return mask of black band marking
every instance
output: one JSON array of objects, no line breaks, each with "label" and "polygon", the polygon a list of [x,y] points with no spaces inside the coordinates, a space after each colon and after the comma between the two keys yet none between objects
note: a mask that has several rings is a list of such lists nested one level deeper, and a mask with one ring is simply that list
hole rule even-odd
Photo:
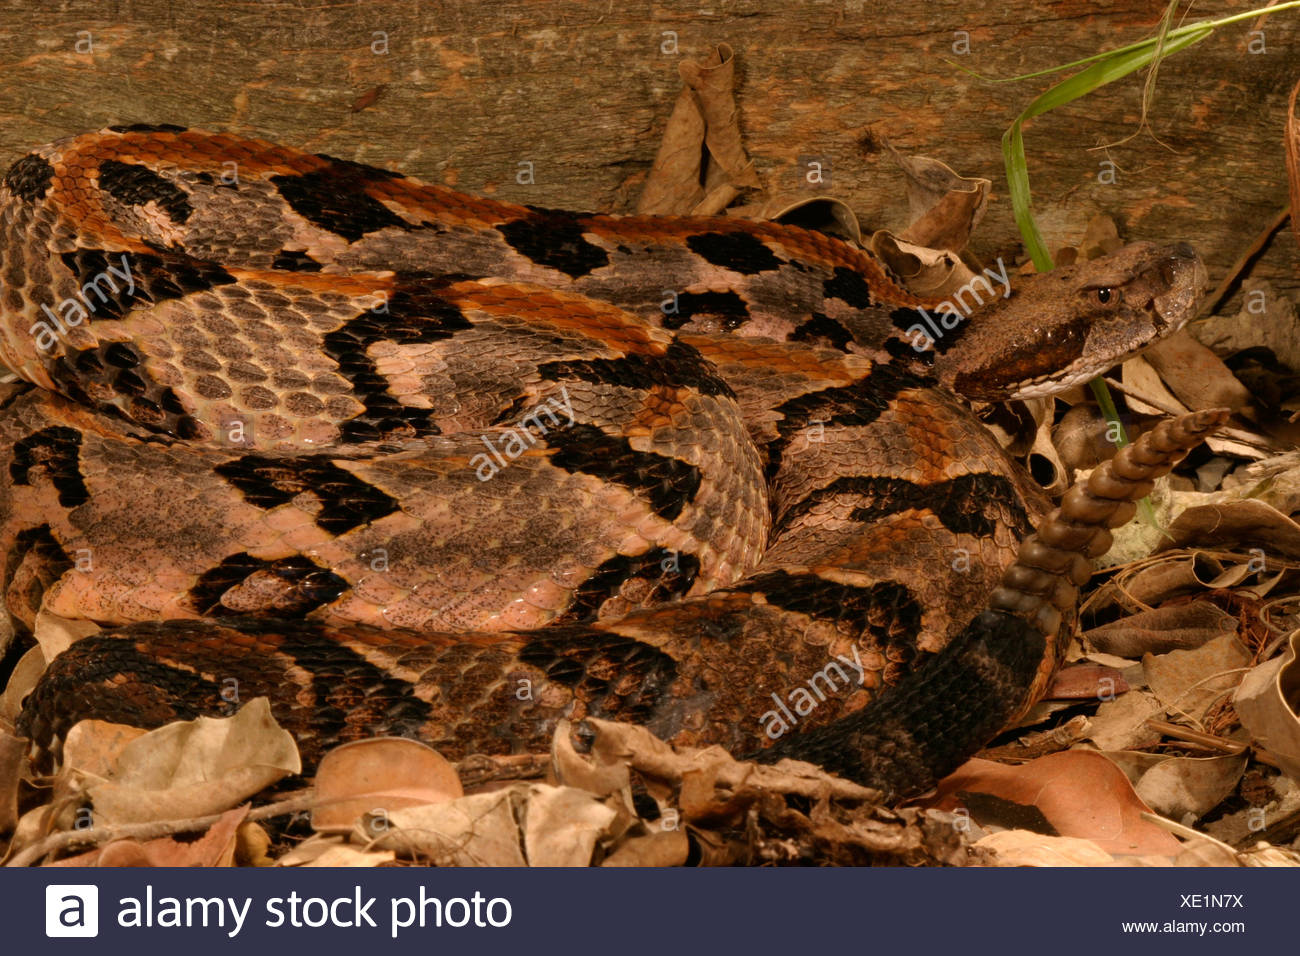
[{"label": "black band marking", "polygon": [[274,608],[268,608],[266,613],[289,616],[303,616],[321,606],[332,602],[348,589],[348,581],[301,555],[271,561],[254,558],[245,552],[226,557],[218,566],[203,573],[188,594],[194,608],[199,614],[211,616],[229,616],[235,613],[225,609],[221,602],[223,595],[255,573],[268,572],[287,584],[287,594],[279,595]]},{"label": "black band marking", "polygon": [[126,313],[135,299],[154,304],[237,282],[234,277],[218,265],[186,256],[162,251],[157,254],[109,252],[101,249],[79,249],[61,255],[61,259],[81,287],[80,296],[90,321],[121,319]]},{"label": "black band marking", "polygon": [[747,305],[736,292],[728,290],[723,292],[681,293],[676,298],[676,312],[663,313],[662,326],[676,330],[698,316],[719,316],[724,330],[731,331],[743,325],[750,317]]},{"label": "black band marking", "polygon": [[869,523],[910,509],[932,511],[950,532],[983,537],[994,534],[1003,516],[1010,515],[1009,524],[1021,539],[1034,531],[1014,483],[1004,476],[981,473],[923,485],[890,476],[844,476],[817,490],[784,510],[773,529],[774,534],[787,528],[803,515],[827,500],[849,495],[856,499],[849,519]]},{"label": "black band marking", "polygon": [[736,231],[732,232],[712,232],[689,236],[686,240],[688,247],[711,264],[745,275],[752,275],[765,271],[779,269],[783,262],[762,240],[748,232]]},{"label": "black band marking", "polygon": [[142,207],[152,201],[176,223],[185,223],[193,212],[193,208],[186,193],[173,183],[163,178],[145,166],[104,159],[98,167],[98,183],[103,190],[124,204]]},{"label": "black band marking", "polygon": [[817,344],[819,340],[823,340],[830,346],[841,351],[846,350],[849,344],[853,342],[853,338],[849,331],[837,321],[820,312],[813,312],[810,318],[799,325],[790,336],[792,341],[805,341]]},{"label": "black band marking", "polygon": [[618,555],[602,563],[574,592],[571,605],[554,623],[576,623],[595,620],[604,602],[619,595],[627,582],[634,579],[655,583],[649,594],[639,600],[639,606],[649,606],[679,599],[691,588],[699,572],[699,560],[692,554],[672,552],[662,548],[654,548],[642,554],[633,557]]},{"label": "black band marking", "polygon": [[693,346],[673,341],[662,356],[634,354],[612,359],[576,360],[545,363],[537,367],[543,379],[552,381],[569,378],[648,391],[654,387],[691,388],[705,395],[734,397],[734,393],[712,365]]},{"label": "black band marking", "polygon": [[376,341],[387,340],[402,344],[427,343],[443,340],[471,326],[461,309],[438,293],[444,283],[412,280],[398,283],[386,306],[386,315],[366,310],[323,338],[323,350],[337,363],[339,372],[352,384],[355,395],[365,406],[365,412],[341,425],[342,436],[353,442],[375,440],[409,433],[413,438],[438,434],[439,430],[432,420],[433,410],[403,404],[388,392],[388,383],[367,354],[367,348]]},{"label": "black band marking", "polygon": [[847,386],[832,387],[792,398],[775,409],[782,417],[777,423],[778,437],[766,446],[768,457],[767,476],[770,480],[779,470],[785,448],[799,432],[814,422],[827,426],[865,427],[875,422],[903,390],[928,387],[934,383],[905,370],[889,365],[876,365],[868,378]]},{"label": "black band marking", "polygon": [[550,459],[553,465],[571,473],[584,473],[622,485],[644,495],[657,515],[667,521],[673,521],[680,515],[686,503],[693,499],[701,484],[701,473],[696,466],[678,459],[633,449],[626,438],[609,435],[590,424],[575,424],[566,428],[549,432],[542,440],[554,451]]},{"label": "black band marking", "polygon": [[867,587],[858,587],[835,582],[810,573],[798,574],[776,571],[757,574],[735,590],[744,592],[755,591],[764,596],[768,604],[818,620],[849,624],[856,635],[870,634],[879,642],[915,654],[915,639],[921,628],[922,608],[906,587],[893,581],[876,582]]},{"label": "black band marking", "polygon": [[557,210],[537,210],[533,215],[495,226],[511,247],[531,261],[554,269],[577,279],[609,264],[608,252],[585,239],[582,218],[571,213]]},{"label": "black band marking", "polygon": [[64,508],[74,508],[86,502],[90,497],[81,474],[79,456],[82,437],[76,429],[62,426],[52,426],[33,433],[15,442],[9,467],[10,478],[15,486],[31,486],[33,469],[43,471],[58,493],[58,501]]},{"label": "black band marking", "polygon": [[277,254],[272,264],[273,269],[298,272],[319,272],[323,264],[313,259],[304,251],[282,249]]},{"label": "black band marking", "polygon": [[120,133],[158,133],[162,132],[183,133],[187,131],[186,127],[173,124],[160,124],[136,123],[135,124],[113,125],[108,127],[109,131]]},{"label": "black band marking", "polygon": [[876,301],[867,282],[861,274],[849,268],[836,266],[832,276],[823,283],[823,291],[826,298],[837,298],[855,308],[866,309],[876,305]]},{"label": "black band marking", "polygon": [[400,509],[398,502],[387,494],[339,467],[326,457],[270,458],[257,455],[248,455],[216,466],[215,471],[237,488],[249,503],[267,510],[287,503],[300,494],[312,494],[322,505],[314,520],[319,527],[336,535],[377,520]]},{"label": "black band marking", "polygon": [[520,635],[531,639],[519,651],[519,660],[546,673],[548,679],[573,689],[576,696],[586,702],[590,716],[608,716],[636,723],[646,723],[654,717],[663,698],[670,690],[677,674],[677,663],[666,654],[638,640],[574,625],[562,625]]},{"label": "black band marking", "polygon": [[1046,650],[1045,637],[1021,618],[1000,612],[983,611],[943,651],[924,662],[902,682],[882,692],[865,707],[828,726],[787,737],[751,757],[766,763],[789,757],[812,762],[831,772],[883,791],[887,803],[924,790],[967,760],[972,752],[992,739],[1021,707]]},{"label": "black band marking", "polygon": [[367,193],[365,187],[377,182],[401,178],[399,174],[360,164],[323,156],[332,164],[317,171],[296,176],[272,176],[270,180],[293,210],[315,226],[354,242],[369,233],[392,227],[408,230],[417,228],[391,211],[382,203]]}]

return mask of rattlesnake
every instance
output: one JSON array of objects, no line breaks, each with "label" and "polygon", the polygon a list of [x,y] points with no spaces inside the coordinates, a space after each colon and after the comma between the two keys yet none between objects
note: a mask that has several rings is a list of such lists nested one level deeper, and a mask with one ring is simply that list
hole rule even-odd
[{"label": "rattlesnake", "polygon": [[1008,283],[1006,293],[963,322],[909,292],[874,255],[814,230],[727,218],[620,217],[547,210],[468,196],[379,169],[248,139],[165,126],[127,126],[80,136],[36,150],[13,164],[0,186],[0,360],[30,385],[0,386],[0,539],[7,610],[21,632],[45,614],[104,626],[57,658],[28,700],[19,727],[47,749],[77,720],[91,716],[152,726],[266,695],[311,762],[331,743],[379,733],[414,735],[453,757],[544,747],[559,717],[609,716],[642,722],[668,740],[813,759],[897,796],[929,786],[1040,695],[1060,653],[1056,633],[1087,567],[1134,496],[1223,419],[1203,412],[1163,426],[1067,496],[1064,516],[1046,520],[1046,499],[953,393],[989,400],[1038,394],[1086,379],[1187,322],[1205,274],[1191,248],[1134,244],[1107,258]]}]

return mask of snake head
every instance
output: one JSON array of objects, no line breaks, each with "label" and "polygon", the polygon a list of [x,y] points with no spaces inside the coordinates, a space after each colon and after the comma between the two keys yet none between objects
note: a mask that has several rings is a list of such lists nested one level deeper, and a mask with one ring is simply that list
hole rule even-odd
[{"label": "snake head", "polygon": [[1205,266],[1188,243],[1161,247],[1150,243],[1133,243],[1108,256],[1013,280],[1005,297],[993,301],[935,342],[935,370],[941,381],[968,398],[990,401],[1047,396],[1089,380],[1184,326],[1193,316],[1206,281]]}]

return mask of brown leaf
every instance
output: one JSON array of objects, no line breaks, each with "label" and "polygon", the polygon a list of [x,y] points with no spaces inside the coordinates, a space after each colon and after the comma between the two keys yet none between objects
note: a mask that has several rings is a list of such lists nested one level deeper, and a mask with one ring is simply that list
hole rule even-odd
[{"label": "brown leaf", "polygon": [[1265,280],[1248,277],[1241,281],[1242,304],[1236,315],[1213,315],[1191,326],[1196,338],[1219,354],[1229,356],[1249,348],[1268,348],[1282,365],[1294,369],[1300,368],[1300,329],[1297,325],[1295,306],[1286,295],[1278,292]]},{"label": "brown leaf", "polygon": [[1160,653],[1172,650],[1195,648],[1216,639],[1236,635],[1238,626],[1237,619],[1206,600],[1158,608],[1140,612],[1085,632],[1083,636],[1088,645],[1106,653],[1134,659],[1146,653]]},{"label": "brown leaf", "polygon": [[1234,708],[1255,742],[1274,756],[1288,775],[1300,782],[1300,696],[1300,630],[1291,634],[1282,654],[1252,669],[1241,682],[1233,698]]},{"label": "brown leaf", "polygon": [[1078,664],[1065,667],[1057,672],[1045,697],[1051,699],[1095,699],[1108,700],[1129,690],[1129,686],[1124,680],[1119,671],[1111,667],[1095,664]]},{"label": "brown leaf", "polygon": [[986,835],[973,845],[993,855],[992,865],[1003,867],[1031,867],[1104,866],[1113,864],[1115,859],[1092,841],[1078,838],[1046,836],[1027,830],[1008,830]]},{"label": "brown leaf", "polygon": [[1274,553],[1290,558],[1300,558],[1300,525],[1271,506],[1255,500],[1241,500],[1186,508],[1168,527],[1168,538],[1159,546],[1158,551],[1196,546],[1241,546],[1261,549],[1266,553]]},{"label": "brown leaf", "polygon": [[1145,691],[1131,691],[1116,699],[1102,704],[1089,726],[1088,736],[1100,749],[1105,751],[1133,749],[1158,743],[1160,734],[1148,727],[1146,721],[1162,712],[1162,707],[1155,696]]},{"label": "brown leaf", "polygon": [[256,698],[230,718],[200,718],[168,724],[131,741],[123,750],[111,779],[88,787],[97,825],[187,818],[225,811],[287,775],[300,772],[301,765],[294,739],[274,721],[266,698]]},{"label": "brown leaf", "polygon": [[77,723],[66,735],[63,750],[63,765],[66,770],[105,779],[112,775],[125,747],[132,741],[145,735],[147,731],[141,728],[97,720],[84,720]]},{"label": "brown leaf", "polygon": [[1160,655],[1144,655],[1143,666],[1150,690],[1171,715],[1182,714],[1199,721],[1211,705],[1225,696],[1240,683],[1252,657],[1234,635],[1225,635],[1195,649],[1174,651]]},{"label": "brown leaf", "polygon": [[1140,813],[1149,812],[1121,770],[1099,753],[1075,750],[1049,755],[1014,768],[974,758],[939,783],[939,797],[947,810],[957,803],[956,794],[963,791],[991,794],[1016,803],[1037,807],[1061,836],[1088,839],[1108,854],[1154,854],[1173,857],[1182,846],[1167,832],[1142,818]]},{"label": "brown leaf", "polygon": [[939,298],[949,295],[965,287],[976,288],[986,300],[990,296],[982,284],[971,285],[978,275],[956,254],[910,243],[883,229],[872,234],[869,243],[870,250],[887,264],[909,290],[920,296]]},{"label": "brown leaf", "polygon": [[890,146],[890,152],[905,175],[909,209],[909,224],[901,235],[902,240],[915,245],[956,253],[967,247],[971,232],[984,216],[991,180],[961,176],[944,163],[924,156],[905,156]]},{"label": "brown leaf", "polygon": [[1252,407],[1252,399],[1249,391],[1211,350],[1194,339],[1187,330],[1183,329],[1169,336],[1147,349],[1143,354],[1146,359],[1160,374],[1171,390],[1186,407],[1193,409],[1227,407],[1237,412],[1244,412]]},{"label": "brown leaf", "polygon": [[1145,772],[1134,786],[1137,794],[1159,814],[1176,820],[1182,820],[1188,816],[1199,819],[1233,793],[1245,769],[1248,757],[1243,754],[1200,758],[1184,757],[1170,757],[1160,761]]},{"label": "brown leaf", "polygon": [[19,820],[18,799],[18,789],[23,776],[22,769],[25,763],[29,741],[0,731],[0,834],[8,834],[13,832]]},{"label": "brown leaf", "polygon": [[685,829],[656,830],[648,834],[627,839],[610,855],[601,862],[602,867],[661,867],[682,866],[686,861],[691,845]]},{"label": "brown leaf", "polygon": [[523,831],[525,852],[530,866],[586,866],[591,863],[596,843],[604,838],[618,835],[607,831],[613,826],[620,832],[626,828],[617,822],[618,812],[606,804],[595,799],[587,792],[565,787],[537,787],[532,788],[527,801]]},{"label": "brown leaf", "polygon": [[436,751],[417,741],[393,737],[355,741],[334,748],[321,759],[315,779],[316,806],[312,810],[312,827],[320,832],[350,833],[360,815],[431,803],[444,803],[464,795],[456,769]]},{"label": "brown leaf", "polygon": [[250,806],[246,804],[226,812],[199,838],[187,841],[164,837],[142,843],[131,839],[114,840],[89,852],[50,863],[46,866],[151,867],[229,867],[233,865],[237,831],[248,814]]},{"label": "brown leaf", "polygon": [[[686,86],[679,96],[636,209],[640,214],[711,214],[721,211],[739,189],[759,186],[758,178],[743,148],[734,100],[734,59],[730,47],[721,43],[705,63],[685,59],[678,70]],[[706,146],[709,159],[701,175],[701,145]],[[707,210],[700,205],[709,199]]]},{"label": "brown leaf", "polygon": [[12,728],[22,708],[23,700],[39,679],[45,668],[45,658],[42,649],[38,646],[31,648],[23,654],[11,673],[3,693],[0,697],[0,724]]},{"label": "brown leaf", "polygon": [[363,817],[354,832],[354,841],[373,849],[388,850],[441,866],[523,866],[527,864],[518,822],[523,813],[519,805],[526,799],[530,784],[518,784],[487,793],[472,794],[447,803],[427,804],[395,810],[380,817]]}]

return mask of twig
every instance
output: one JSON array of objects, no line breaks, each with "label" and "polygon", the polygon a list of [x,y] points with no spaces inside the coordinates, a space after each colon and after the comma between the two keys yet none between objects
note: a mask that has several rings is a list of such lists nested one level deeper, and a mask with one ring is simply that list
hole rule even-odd
[{"label": "twig", "polygon": [[1145,725],[1167,736],[1199,744],[1211,749],[1230,755],[1239,755],[1247,749],[1248,744],[1204,733],[1161,720],[1148,719]]},{"label": "twig", "polygon": [[[149,840],[180,833],[206,829],[218,821],[222,814],[212,814],[197,817],[145,823],[112,825],[55,833],[20,851],[5,866],[10,867],[28,866],[49,854],[76,845],[88,844],[95,846],[117,839]],[[262,820],[310,809],[318,804],[311,792],[305,792],[252,810],[245,819],[249,821]]]}]

